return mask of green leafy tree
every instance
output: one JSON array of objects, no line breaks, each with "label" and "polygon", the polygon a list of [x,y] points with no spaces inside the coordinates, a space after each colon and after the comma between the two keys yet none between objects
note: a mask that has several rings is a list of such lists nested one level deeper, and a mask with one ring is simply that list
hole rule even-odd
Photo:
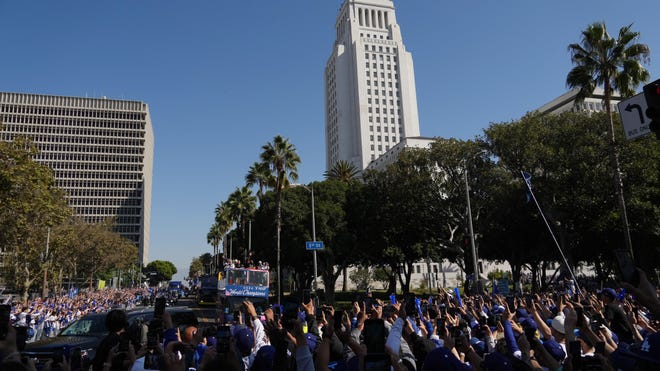
[{"label": "green leafy tree", "polygon": [[194,257],[196,258],[193,258],[189,267],[189,270],[188,277],[191,278],[197,277],[202,275],[204,271],[204,265],[201,261],[199,257]]},{"label": "green leafy tree", "polygon": [[[609,140],[602,133],[607,132],[607,114],[564,113],[560,115],[544,116],[530,114],[515,122],[491,124],[485,131],[484,141],[502,171],[499,176],[489,176],[493,181],[489,188],[485,218],[480,227],[484,235],[480,243],[480,254],[486,258],[507,260],[513,268],[513,279],[518,280],[521,266],[528,265],[534,272],[543,273],[542,264],[549,261],[563,261],[533,201],[525,196],[526,188],[520,176],[520,170],[530,171],[535,195],[570,265],[574,267],[583,262],[593,264],[600,277],[607,277],[613,268],[613,250],[620,247],[621,226],[617,212],[617,198],[607,185],[611,176],[607,155]],[[658,220],[657,208],[650,206],[658,201],[659,144],[650,138],[642,138],[637,141],[622,142],[622,168],[630,178],[629,195],[633,236],[638,240],[648,242],[638,248],[639,254],[650,259],[657,251],[658,226],[648,220]]]},{"label": "green leafy tree", "polygon": [[[155,260],[146,265],[146,271],[154,272],[160,277],[162,281],[168,281],[172,279],[173,275],[177,273],[177,269],[172,262],[160,260]],[[201,256],[200,259],[201,262]],[[204,262],[201,263],[204,264]]]},{"label": "green leafy tree", "polygon": [[356,285],[357,289],[362,291],[366,290],[369,286],[372,279],[372,275],[370,271],[369,267],[359,267],[350,273],[350,280]]},{"label": "green leafy tree", "polygon": [[[362,257],[365,261],[365,265],[388,265],[399,280],[404,292],[409,292],[413,265],[422,258],[430,255],[437,243],[438,208],[440,193],[433,181],[435,166],[430,160],[427,149],[407,149],[401,153],[398,160],[384,171],[374,171],[365,173],[364,204],[359,206],[362,212],[353,207],[352,221],[357,227],[357,234],[360,238],[360,246],[365,246]],[[365,226],[360,220],[368,220]],[[392,282],[389,289],[395,291]]]},{"label": "green leafy tree", "polygon": [[260,156],[261,161],[268,164],[271,171],[275,178],[274,185],[274,190],[277,196],[277,228],[276,232],[277,240],[277,283],[278,303],[281,303],[281,265],[280,261],[281,247],[282,205],[282,194],[284,189],[289,186],[290,182],[298,179],[297,166],[301,161],[296,151],[295,146],[279,135],[262,147],[262,152]]},{"label": "green leafy tree", "polygon": [[589,25],[582,33],[581,42],[570,44],[568,48],[571,54],[571,61],[576,65],[567,76],[567,85],[572,88],[576,87],[580,89],[576,99],[580,102],[592,95],[596,86],[602,86],[604,90],[604,104],[609,121],[608,129],[610,142],[609,154],[613,175],[615,190],[618,197],[619,210],[624,232],[626,246],[632,256],[633,250],[624,194],[624,190],[618,155],[611,104],[611,98],[614,91],[618,91],[623,98],[634,94],[634,89],[640,84],[648,80],[650,73],[642,66],[642,62],[648,62],[650,50],[646,44],[636,43],[640,33],[631,31],[632,24],[621,28],[617,37],[613,38],[608,34],[605,23],[600,22]]},{"label": "green leafy tree", "polygon": [[[472,253],[469,242],[470,237],[468,226],[467,204],[466,191],[469,190],[472,216],[475,225],[478,225],[486,206],[486,201],[489,196],[488,189],[490,184],[496,179],[495,168],[484,145],[478,141],[437,138],[430,147],[429,155],[437,170],[433,174],[433,182],[440,193],[438,213],[439,219],[438,229],[439,233],[439,244],[435,254],[435,258],[445,258],[455,263],[464,271],[470,273],[474,272]],[[478,234],[480,230],[476,229],[473,233]]]},{"label": "green leafy tree", "polygon": [[48,167],[33,160],[38,151],[31,141],[23,137],[17,137],[11,142],[0,142],[0,245],[4,267],[3,274],[4,279],[22,293],[25,302],[29,287],[51,266],[49,256],[45,255],[46,239],[49,228],[58,224],[71,215],[72,211],[67,204],[62,191],[56,187],[52,172]]}]

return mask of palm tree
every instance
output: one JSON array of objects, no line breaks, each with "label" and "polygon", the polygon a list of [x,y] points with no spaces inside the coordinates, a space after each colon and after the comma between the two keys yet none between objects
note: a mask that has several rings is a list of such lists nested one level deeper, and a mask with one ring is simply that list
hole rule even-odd
[{"label": "palm tree", "polygon": [[244,253],[244,258],[247,257],[247,246],[245,246],[246,239],[245,236],[245,228],[248,220],[252,218],[256,209],[256,198],[252,193],[251,189],[247,185],[240,188],[237,188],[229,197],[227,201],[230,216],[237,223],[237,227],[241,233],[241,247]]},{"label": "palm tree", "polygon": [[213,264],[214,272],[217,273],[218,269],[218,259],[217,261],[218,253],[218,248],[226,232],[222,230],[221,225],[216,222],[210,227],[209,233],[208,231],[207,236],[207,243],[213,246]]},{"label": "palm tree", "polygon": [[268,163],[262,162],[256,162],[249,168],[247,176],[245,177],[246,181],[246,185],[250,187],[256,185],[258,186],[257,197],[260,203],[263,198],[265,190],[273,186],[274,182],[274,178]]},{"label": "palm tree", "polygon": [[[226,237],[227,233],[231,230],[233,223],[230,213],[230,209],[227,201],[223,201],[217,206],[215,210],[215,225],[217,225],[219,235],[221,235],[226,247]],[[226,248],[222,250],[226,256]]]},{"label": "palm tree", "polygon": [[280,258],[281,243],[280,239],[281,231],[281,215],[282,197],[283,189],[289,186],[289,180],[294,181],[298,179],[297,166],[301,161],[293,145],[288,140],[283,138],[278,134],[273,140],[262,147],[262,152],[260,156],[262,162],[267,163],[274,177],[274,189],[277,195],[277,285],[278,305],[281,301],[281,281]]},{"label": "palm tree", "polygon": [[[349,183],[356,179],[360,174],[360,170],[352,163],[344,160],[340,160],[335,162],[331,168],[324,173],[325,179],[332,179],[341,181],[345,183]],[[347,291],[348,285],[348,274],[346,266],[343,270],[343,284],[342,291]]]},{"label": "palm tree", "polygon": [[641,64],[648,63],[650,50],[646,44],[636,43],[639,33],[630,30],[632,24],[621,28],[616,39],[612,38],[608,33],[604,23],[592,23],[582,33],[581,43],[570,44],[568,48],[571,54],[571,59],[575,67],[568,73],[566,82],[569,87],[580,89],[576,98],[576,102],[581,102],[587,97],[591,96],[596,86],[602,86],[604,90],[604,105],[610,121],[609,129],[610,145],[609,155],[614,177],[615,189],[618,195],[620,212],[624,228],[626,246],[633,257],[633,252],[623,190],[623,183],[621,175],[615,138],[611,106],[611,99],[613,91],[618,91],[623,98],[633,95],[636,87],[649,79],[649,73]]},{"label": "palm tree", "polygon": [[360,173],[360,171],[354,164],[344,160],[340,160],[335,162],[331,168],[324,173],[325,179],[332,179],[341,181],[347,183],[355,179]]}]

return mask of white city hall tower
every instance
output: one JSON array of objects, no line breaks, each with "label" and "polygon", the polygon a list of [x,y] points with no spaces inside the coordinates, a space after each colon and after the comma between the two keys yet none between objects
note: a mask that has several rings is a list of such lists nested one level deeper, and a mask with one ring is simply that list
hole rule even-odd
[{"label": "white city hall tower", "polygon": [[338,160],[346,160],[362,170],[404,138],[420,136],[413,63],[411,54],[405,50],[399,26],[396,21],[393,0],[346,0],[341,7],[336,23],[336,39],[333,50],[325,69],[325,96],[326,166],[329,170]]}]

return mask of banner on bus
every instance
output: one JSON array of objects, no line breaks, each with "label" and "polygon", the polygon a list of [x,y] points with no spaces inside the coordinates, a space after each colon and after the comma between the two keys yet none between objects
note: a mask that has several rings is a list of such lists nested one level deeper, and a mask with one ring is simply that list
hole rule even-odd
[{"label": "banner on bus", "polygon": [[225,296],[235,296],[258,297],[268,297],[269,293],[269,286],[237,285],[226,285],[225,290]]}]

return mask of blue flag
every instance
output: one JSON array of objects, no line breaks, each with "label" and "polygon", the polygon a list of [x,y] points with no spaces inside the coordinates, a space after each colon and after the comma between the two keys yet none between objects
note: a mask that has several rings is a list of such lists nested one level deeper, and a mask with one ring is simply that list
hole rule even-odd
[{"label": "blue flag", "polygon": [[532,176],[530,173],[526,172],[522,172],[522,174],[527,186],[526,191],[527,202],[529,202],[531,200],[532,196],[531,191],[532,187],[531,180]]},{"label": "blue flag", "polygon": [[462,307],[462,300],[460,296],[459,290],[456,286],[456,288],[454,288],[454,291],[459,308],[460,307]]}]

